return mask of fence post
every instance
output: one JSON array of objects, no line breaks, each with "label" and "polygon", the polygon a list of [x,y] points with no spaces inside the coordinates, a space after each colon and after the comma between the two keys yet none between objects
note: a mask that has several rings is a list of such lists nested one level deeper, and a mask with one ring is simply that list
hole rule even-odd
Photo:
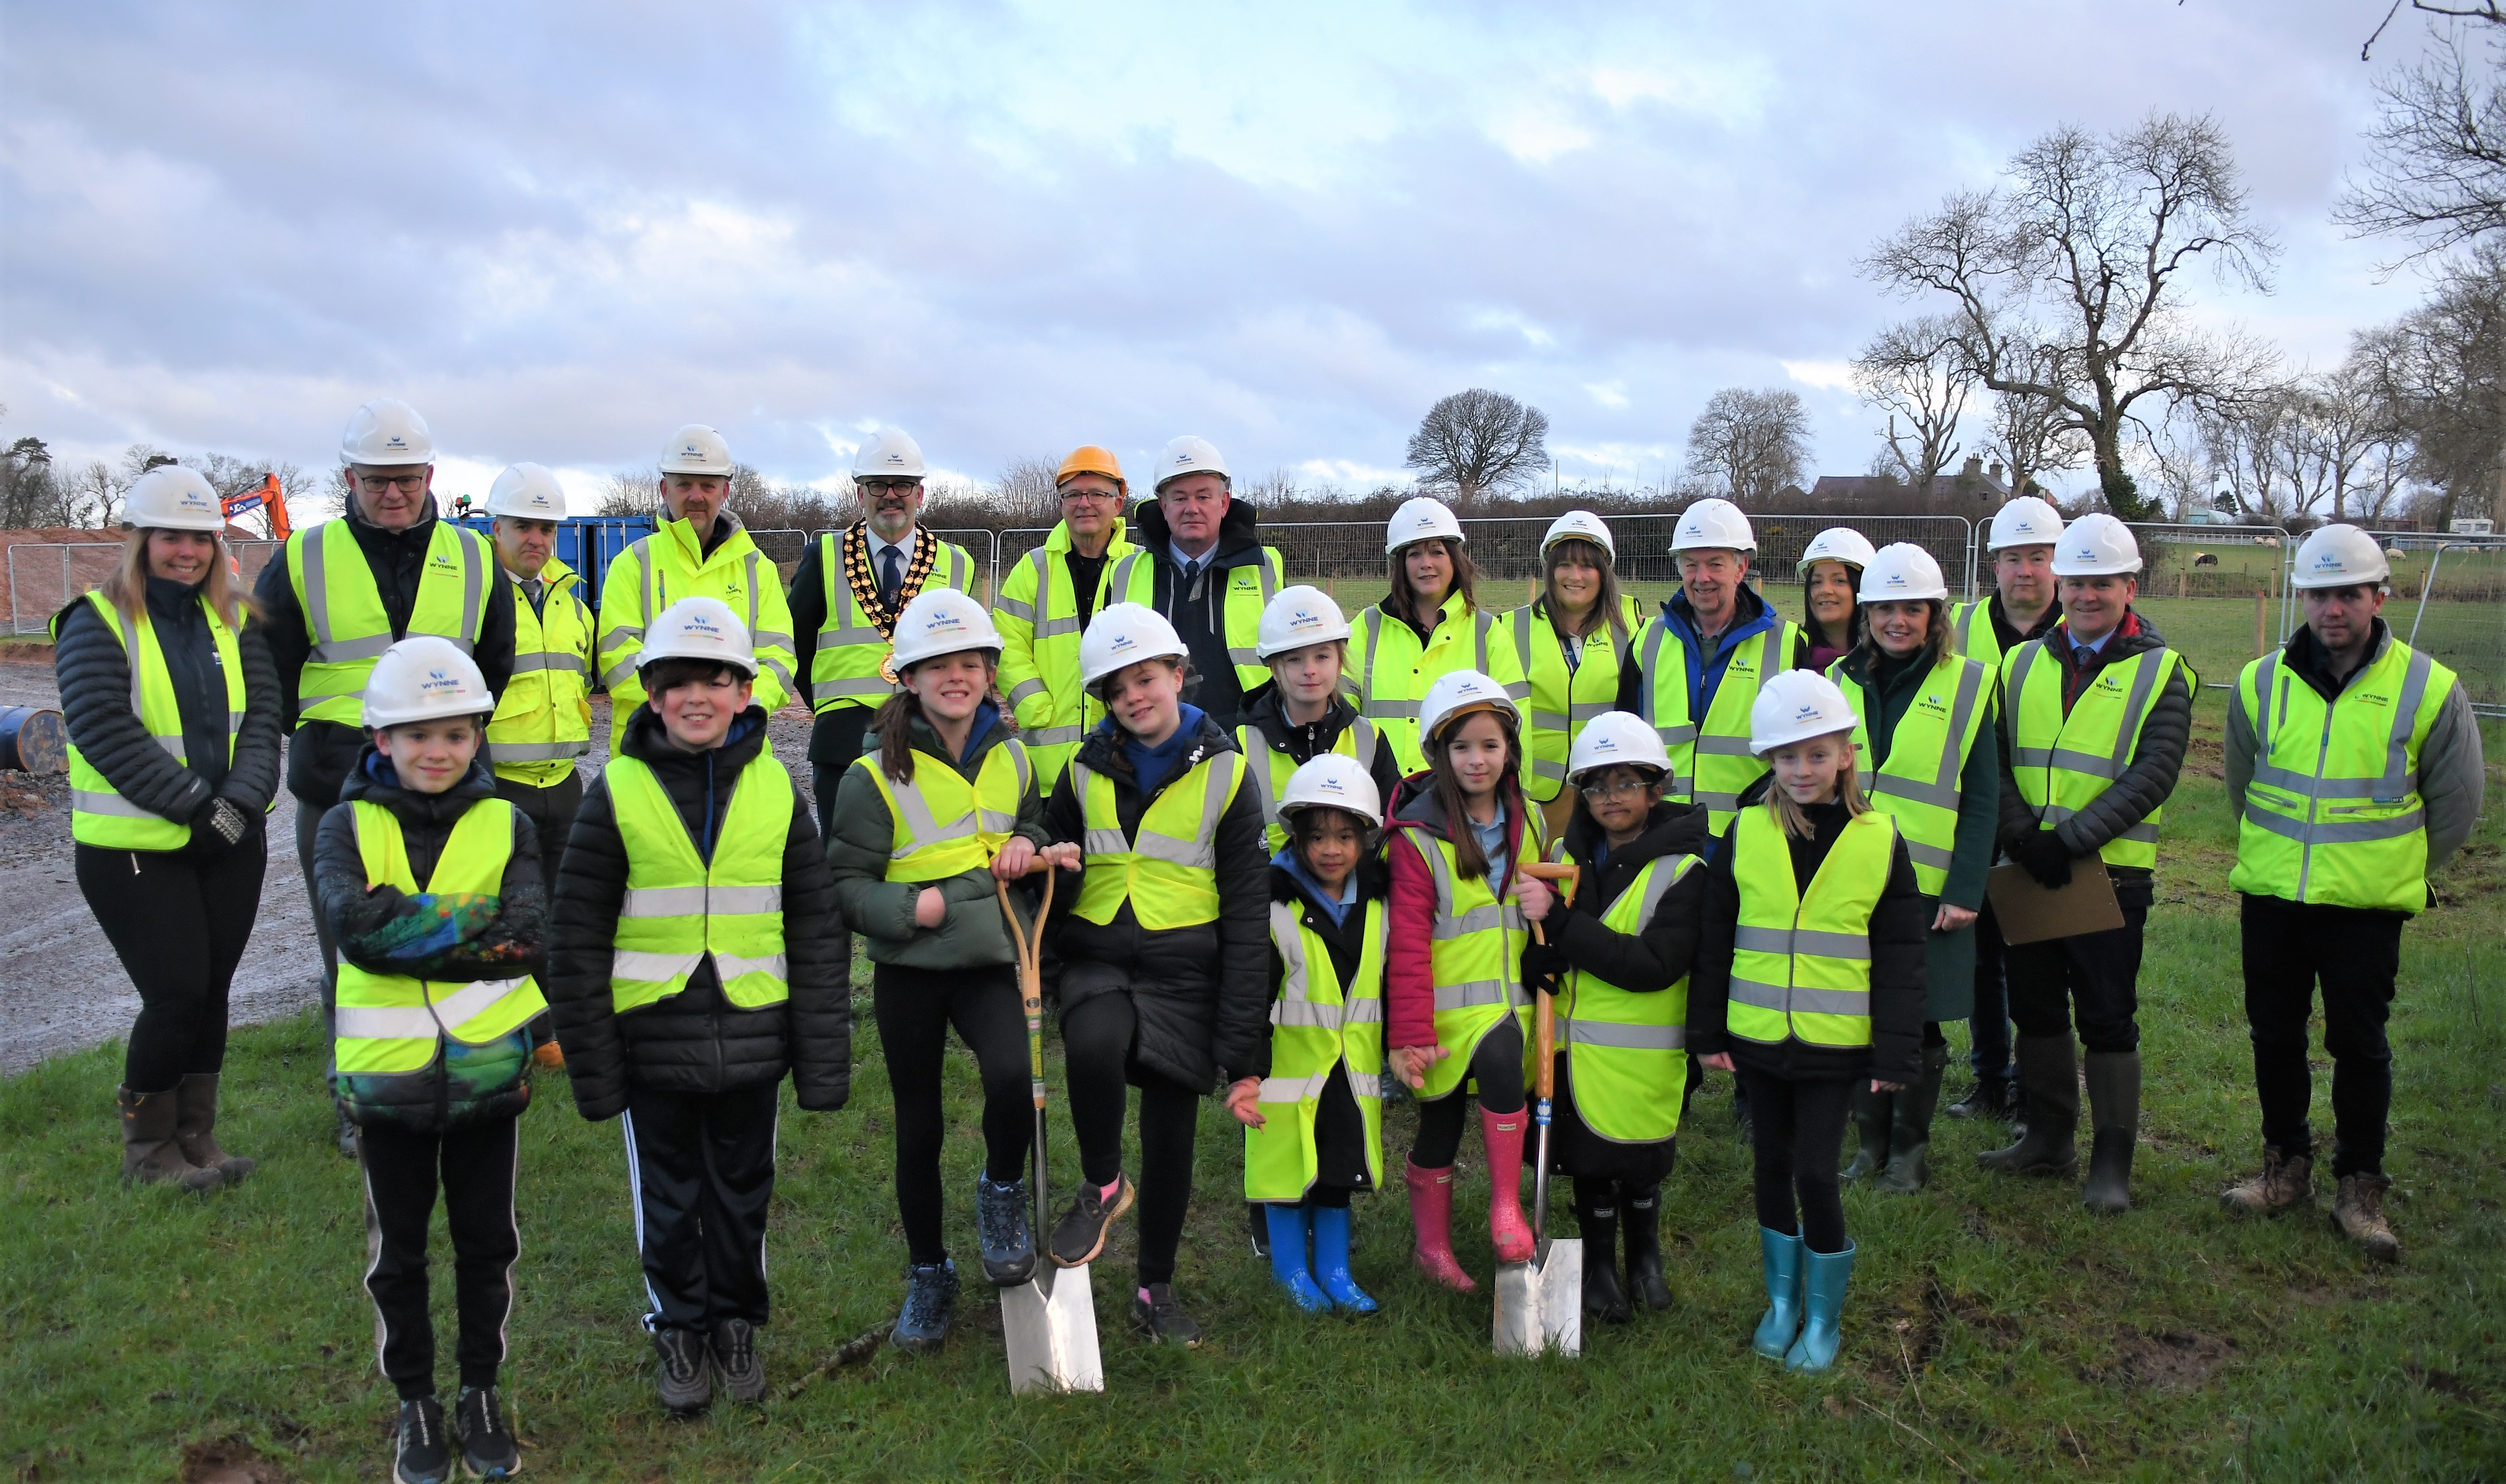
[{"label": "fence post", "polygon": [[2268,636],[2268,595],[2265,589],[2258,586],[2255,597],[2255,636],[2254,654],[2259,658],[2270,652]]}]

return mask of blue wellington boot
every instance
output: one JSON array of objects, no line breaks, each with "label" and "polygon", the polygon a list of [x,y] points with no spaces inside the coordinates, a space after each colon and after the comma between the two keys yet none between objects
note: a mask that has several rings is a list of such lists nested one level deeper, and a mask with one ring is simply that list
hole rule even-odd
[{"label": "blue wellington boot", "polygon": [[1351,1232],[1351,1212],[1347,1207],[1316,1208],[1309,1210],[1313,1238],[1313,1271],[1320,1288],[1339,1308],[1354,1314],[1372,1314],[1379,1306],[1356,1285],[1349,1270]]},{"label": "blue wellington boot", "polygon": [[1754,1353],[1772,1360],[1782,1360],[1793,1344],[1802,1325],[1802,1239],[1797,1235],[1786,1235],[1760,1227],[1764,1277],[1771,1306],[1757,1327],[1753,1340]]},{"label": "blue wellington boot", "polygon": [[1833,1362],[1841,1346],[1840,1320],[1857,1249],[1850,1241],[1843,1252],[1835,1254],[1806,1253],[1806,1317],[1801,1333],[1784,1358],[1788,1372],[1824,1372]]},{"label": "blue wellington boot", "polygon": [[1329,1312],[1332,1300],[1316,1285],[1307,1265],[1307,1212],[1299,1206],[1272,1203],[1267,1207],[1271,1263],[1275,1279],[1299,1308],[1311,1313]]}]

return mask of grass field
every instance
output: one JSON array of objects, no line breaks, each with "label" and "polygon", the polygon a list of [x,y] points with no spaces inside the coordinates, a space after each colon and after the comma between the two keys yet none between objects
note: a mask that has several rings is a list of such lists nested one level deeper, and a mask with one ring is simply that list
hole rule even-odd
[{"label": "grass field", "polygon": [[[2472,852],[2442,877],[2443,903],[2408,930],[2397,1016],[2391,1213],[2408,1251],[2397,1268],[2365,1264],[2312,1213],[2269,1223],[2230,1219],[2215,1198],[2256,1156],[2213,693],[2197,756],[2171,811],[2142,999],[2148,1083],[2134,1214],[2093,1220],[2070,1184],[1987,1180],[1969,1162],[1987,1131],[1941,1120],[1933,1188],[1912,1199],[1848,1194],[1848,1222],[1862,1249],[1837,1370],[1794,1379],[1746,1352],[1761,1302],[1745,1152],[1733,1136],[1724,1078],[1700,1101],[1665,1205],[1675,1308],[1592,1336],[1582,1360],[1502,1362],[1488,1355],[1488,1301],[1444,1294],[1408,1273],[1406,1210],[1398,1198],[1360,1201],[1358,1274],[1385,1305],[1371,1321],[1296,1316],[1241,1241],[1240,1144],[1213,1109],[1203,1114],[1200,1192],[1178,1284],[1211,1339],[1196,1353],[1149,1349],[1124,1327],[1129,1222],[1095,1278],[1109,1386],[1103,1396],[1010,1399],[993,1307],[976,1283],[948,1350],[917,1361],[886,1349],[788,1391],[846,1340],[888,1324],[902,1291],[885,1088],[874,1034],[862,1033],[850,1110],[787,1118],[770,1250],[777,1318],[765,1338],[771,1403],[673,1425],[654,1406],[619,1131],[578,1119],[557,1078],[523,1121],[522,1258],[508,1384],[531,1476],[557,1479],[1502,1477],[2473,1479],[2506,1476],[2506,1017],[2494,996],[2506,969],[2506,834],[2493,808]],[[118,1185],[112,1099],[119,1046],[54,1061],[0,1085],[0,1458],[17,1480],[208,1478],[217,1460],[245,1461],[225,1478],[376,1479],[386,1470],[391,1391],[374,1371],[356,1174],[329,1148],[318,1033],[310,1017],[238,1034],[229,1069],[230,1147],[264,1160],[248,1184],[199,1200]],[[978,1084],[963,1054],[952,1060],[951,1220],[970,1268]],[[437,1324],[448,1382],[451,1315],[440,1255]],[[2316,1127],[2329,1137],[2328,1078],[2317,1078]],[[1474,1235],[1464,1260],[1486,1278],[1486,1237]]]}]

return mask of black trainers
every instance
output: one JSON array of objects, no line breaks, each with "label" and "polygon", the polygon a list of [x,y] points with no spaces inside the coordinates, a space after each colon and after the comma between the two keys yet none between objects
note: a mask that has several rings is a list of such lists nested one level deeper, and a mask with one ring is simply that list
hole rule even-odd
[{"label": "black trainers", "polygon": [[712,1360],[726,1392],[735,1403],[754,1403],[762,1400],[767,1387],[762,1364],[756,1350],[755,1327],[749,1321],[734,1318],[716,1322],[710,1328],[709,1345]]},{"label": "black trainers", "polygon": [[1111,1222],[1129,1209],[1135,1197],[1135,1186],[1118,1174],[1116,1199],[1108,1206],[1098,1187],[1083,1183],[1077,1197],[1053,1231],[1050,1244],[1054,1261],[1064,1268],[1090,1263],[1101,1254]]},{"label": "black trainers", "polygon": [[1133,1324],[1153,1342],[1178,1344],[1188,1348],[1198,1347],[1202,1332],[1174,1296],[1170,1283],[1146,1285],[1146,1297],[1134,1296],[1132,1307]]},{"label": "black trainers", "polygon": [[977,1207],[983,1268],[987,1281],[997,1288],[1010,1288],[1025,1283],[1034,1275],[1036,1256],[1027,1212],[1027,1187],[1024,1179],[1005,1185],[991,1183],[986,1176],[978,1175]]},{"label": "black trainers", "polygon": [[452,1459],[440,1403],[434,1396],[401,1401],[399,1408],[393,1478],[396,1484],[444,1484],[451,1478]]},{"label": "black trainers", "polygon": [[952,1260],[944,1258],[940,1263],[911,1265],[908,1270],[909,1290],[905,1303],[891,1334],[891,1341],[897,1348],[913,1353],[936,1352],[945,1342],[960,1285]]},{"label": "black trainers", "polygon": [[712,1383],[704,1336],[695,1329],[660,1328],[652,1334],[658,1356],[657,1390],[662,1405],[674,1416],[689,1417],[704,1410],[712,1400]]},{"label": "black trainers", "polygon": [[473,1478],[494,1480],[514,1478],[521,1469],[518,1441],[504,1421],[494,1389],[463,1386],[457,1395],[452,1428],[459,1444],[463,1466]]}]

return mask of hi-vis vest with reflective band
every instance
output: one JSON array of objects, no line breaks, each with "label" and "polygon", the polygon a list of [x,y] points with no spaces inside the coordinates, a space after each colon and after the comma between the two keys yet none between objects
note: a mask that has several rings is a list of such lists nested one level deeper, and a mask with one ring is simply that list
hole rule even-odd
[{"label": "hi-vis vest with reflective band", "polygon": [[1473,668],[1501,684],[1520,706],[1530,693],[1512,650],[1495,632],[1503,617],[1486,609],[1465,612],[1458,590],[1443,604],[1436,627],[1424,645],[1409,623],[1385,614],[1379,605],[1369,607],[1355,619],[1342,681],[1342,691],[1393,748],[1396,764],[1405,776],[1425,766],[1417,726],[1418,706],[1433,683],[1449,673]]},{"label": "hi-vis vest with reflective band", "polygon": [[1619,678],[1643,623],[1635,599],[1622,595],[1624,629],[1604,620],[1586,636],[1577,665],[1569,671],[1563,642],[1546,612],[1546,600],[1510,611],[1501,620],[1509,631],[1528,700],[1525,740],[1526,763],[1521,778],[1525,795],[1540,803],[1554,799],[1564,790],[1572,742],[1590,721],[1615,708]]},{"label": "hi-vis vest with reflective band", "polygon": [[[1567,972],[1556,1002],[1556,1044],[1567,1055],[1573,1105],[1586,1126],[1602,1140],[1630,1144],[1658,1143],[1675,1136],[1686,1087],[1685,1024],[1689,987],[1686,974],[1660,993],[1640,994],[1620,989],[1584,970]],[[1626,936],[1641,935],[1665,894],[1701,864],[1695,856],[1681,855],[1650,860],[1599,917],[1602,927]],[[1552,853],[1563,859],[1563,844]]]},{"label": "hi-vis vest with reflective band", "polygon": [[[812,713],[822,715],[841,707],[876,707],[903,688],[882,678],[879,669],[890,654],[891,640],[882,635],[853,593],[844,573],[841,551],[844,532],[821,534],[818,543],[826,618],[816,637],[809,676]],[[914,551],[917,556],[926,541],[938,548],[920,591],[949,588],[974,596],[974,562],[965,550],[916,527]]]},{"label": "hi-vis vest with reflective band", "polygon": [[1950,612],[1950,623],[1956,652],[1963,656],[1977,660],[1990,669],[1998,670],[2002,655],[1997,629],[1990,617],[1988,597],[1953,606]]},{"label": "hi-vis vest with reflective band", "polygon": [[[1287,753],[1271,747],[1260,725],[1249,724],[1235,728],[1236,742],[1248,760],[1249,780],[1256,790],[1265,824],[1266,848],[1273,855],[1286,844],[1287,832],[1277,804],[1298,765]],[[1328,752],[1354,760],[1370,772],[1380,740],[1374,726],[1362,717],[1355,717],[1341,731]]]},{"label": "hi-vis vest with reflective band", "polygon": [[1635,648],[1642,678],[1637,691],[1638,717],[1654,725],[1670,758],[1672,776],[1664,796],[1707,808],[1710,832],[1721,834],[1737,811],[1739,795],[1770,768],[1749,751],[1750,711],[1765,681],[1787,668],[1802,631],[1789,620],[1778,620],[1763,632],[1741,641],[1733,651],[1701,723],[1689,715],[1688,650],[1659,614],[1649,621]]},{"label": "hi-vis vest with reflective band", "polygon": [[614,557],[602,583],[595,659],[613,701],[612,756],[618,758],[626,731],[625,717],[647,698],[635,670],[648,623],[674,601],[691,596],[712,596],[725,602],[748,628],[759,670],[752,699],[770,715],[794,694],[795,651],[788,606],[778,570],[733,516],[733,530],[706,555],[699,539],[686,520],[664,521],[657,531],[630,544]]},{"label": "hi-vis vest with reflective band", "polygon": [[[1468,1074],[1469,1063],[1479,1042],[1511,1014],[1528,1038],[1530,999],[1521,983],[1521,956],[1529,936],[1515,897],[1492,898],[1485,875],[1461,875],[1451,844],[1421,830],[1404,829],[1395,835],[1422,858],[1435,884],[1436,907],[1431,929],[1430,965],[1434,987],[1434,1027],[1437,1042],[1451,1053],[1427,1067],[1418,1098],[1432,1100],[1452,1092]],[[1520,879],[1521,865],[1539,861],[1539,811],[1529,810],[1509,882]]]},{"label": "hi-vis vest with reflective band", "polygon": [[[2051,642],[2068,642],[2066,630],[2058,628],[2052,636],[2021,645],[2003,659],[2002,686],[2012,766],[2022,797],[2049,830],[2100,796],[2129,764],[2152,704],[2182,658],[2168,648],[2148,650],[2104,666],[2064,716],[2062,706],[2063,667],[2045,648]],[[2111,866],[2155,868],[2163,807],[2100,848],[2101,858]]]},{"label": "hi-vis vest with reflective band", "polygon": [[1947,655],[1926,674],[1893,732],[1889,758],[1874,771],[1870,762],[1868,692],[1846,675],[1843,658],[1833,663],[1827,673],[1851,704],[1857,719],[1852,738],[1859,771],[1874,808],[1896,816],[1920,891],[1935,898],[1942,894],[1953,851],[1960,801],[1962,771],[1982,731],[1990,672],[1977,660]]},{"label": "hi-vis vest with reflective band", "polygon": [[912,781],[900,783],[887,776],[876,747],[855,760],[853,767],[869,771],[887,804],[892,820],[892,849],[885,879],[892,882],[939,881],[987,866],[1016,828],[1020,806],[1032,779],[1031,762],[1020,741],[1012,738],[990,747],[972,784],[945,760],[924,753],[916,756]]},{"label": "hi-vis vest with reflective band", "polygon": [[2452,671],[2395,639],[2329,703],[2276,653],[2249,664],[2240,675],[2235,700],[2251,721],[2256,740],[2255,768],[2245,795],[2232,886],[2241,892],[2309,903],[2418,912],[2426,907],[2426,837],[2417,768],[2423,743],[2458,679]]},{"label": "hi-vis vest with reflective band", "polygon": [[[1226,641],[1241,690],[1249,691],[1269,678],[1269,669],[1257,653],[1260,615],[1282,584],[1283,559],[1275,548],[1262,547],[1256,563],[1224,569],[1226,586],[1222,601]],[[1106,591],[1111,601],[1128,601],[1155,608],[1156,561],[1152,552],[1136,547],[1113,562]],[[1186,599],[1178,590],[1166,614],[1182,607]],[[1178,568],[1173,577],[1179,583],[1182,575]],[[1203,573],[1204,580],[1216,574]]]},{"label": "hi-vis vest with reflective band", "polygon": [[1143,810],[1136,838],[1127,837],[1121,829],[1114,781],[1074,761],[1069,772],[1081,799],[1085,837],[1082,886],[1074,912],[1099,926],[1110,924],[1128,899],[1141,927],[1153,932],[1215,922],[1220,904],[1216,879],[1215,830],[1244,779],[1243,755],[1229,750],[1204,759],[1166,786]]},{"label": "hi-vis vest with reflective band", "polygon": [[[340,1075],[421,1072],[435,1061],[441,1038],[471,1046],[486,1045],[515,1034],[548,1007],[532,976],[456,984],[368,972],[342,957],[338,966],[335,1057]],[[351,802],[356,838],[369,889],[388,884],[407,894],[499,896],[513,842],[513,805],[500,798],[477,799],[454,825],[427,883],[416,883],[398,818],[382,805],[361,800]]]},{"label": "hi-vis vest with reflective band", "polygon": [[1318,1174],[1316,1128],[1321,1096],[1339,1067],[1362,1118],[1369,1184],[1382,1186],[1381,1102],[1384,1040],[1382,998],[1384,903],[1379,900],[1365,902],[1363,945],[1354,982],[1341,986],[1326,943],[1303,924],[1303,903],[1272,901],[1270,907],[1271,936],[1283,963],[1282,979],[1271,1008],[1271,1074],[1261,1080],[1258,1101],[1265,1126],[1246,1129],[1245,1194],[1252,1201],[1294,1202],[1307,1194]]},{"label": "hi-vis vest with reflective band", "polygon": [[1728,1034],[1761,1043],[1776,1044],[1791,1037],[1814,1045],[1847,1047],[1871,1044],[1869,923],[1887,885],[1897,832],[1894,817],[1876,810],[1853,817],[1835,840],[1805,895],[1799,894],[1788,840],[1767,807],[1754,806],[1738,814],[1729,839],[1739,901],[1727,1010]]},{"label": "hi-vis vest with reflective band", "polygon": [[682,992],[692,972],[710,954],[726,999],[739,1009],[758,1009],[788,1000],[783,909],[782,858],[796,797],[786,769],[771,755],[761,751],[734,780],[709,866],[700,857],[667,793],[646,764],[630,757],[614,760],[604,773],[628,861],[626,890],[616,933],[611,980],[613,1009],[625,1013]]},{"label": "hi-vis vest with reflective band", "polygon": [[[284,548],[289,579],[312,643],[298,683],[298,719],[361,726],[363,690],[374,663],[396,641],[377,585],[346,516],[292,534]],[[405,634],[440,636],[470,654],[483,629],[486,600],[501,579],[486,538],[439,517],[434,521]]]},{"label": "hi-vis vest with reflective band", "polygon": [[535,610],[516,580],[511,585],[517,624],[513,675],[485,730],[495,776],[537,788],[554,786],[573,774],[575,759],[588,754],[590,731],[588,686],[592,641],[592,616],[575,593],[579,576],[552,557],[540,573],[544,585],[542,606]]},{"label": "hi-vis vest with reflective band", "polygon": [[[68,774],[73,805],[72,832],[74,841],[110,849],[167,851],[183,848],[192,838],[193,827],[175,823],[125,799],[84,757],[73,738],[68,748]],[[179,763],[188,763],[178,698],[151,619],[144,607],[133,623],[100,591],[91,591],[86,597],[121,642],[130,675],[130,707],[154,741]],[[229,761],[246,706],[236,629],[202,602],[225,682],[227,704],[226,731]]]},{"label": "hi-vis vest with reflective band", "polygon": [[[1003,579],[992,613],[1004,642],[997,681],[1015,714],[1037,774],[1048,790],[1054,787],[1077,743],[1104,715],[1103,707],[1081,683],[1079,604],[1065,560],[1072,548],[1067,524],[1056,524],[1043,547],[1022,556]],[[1092,616],[1107,605],[1111,574],[1120,560],[1134,549],[1125,537],[1125,523],[1117,517],[1089,609]]]}]

